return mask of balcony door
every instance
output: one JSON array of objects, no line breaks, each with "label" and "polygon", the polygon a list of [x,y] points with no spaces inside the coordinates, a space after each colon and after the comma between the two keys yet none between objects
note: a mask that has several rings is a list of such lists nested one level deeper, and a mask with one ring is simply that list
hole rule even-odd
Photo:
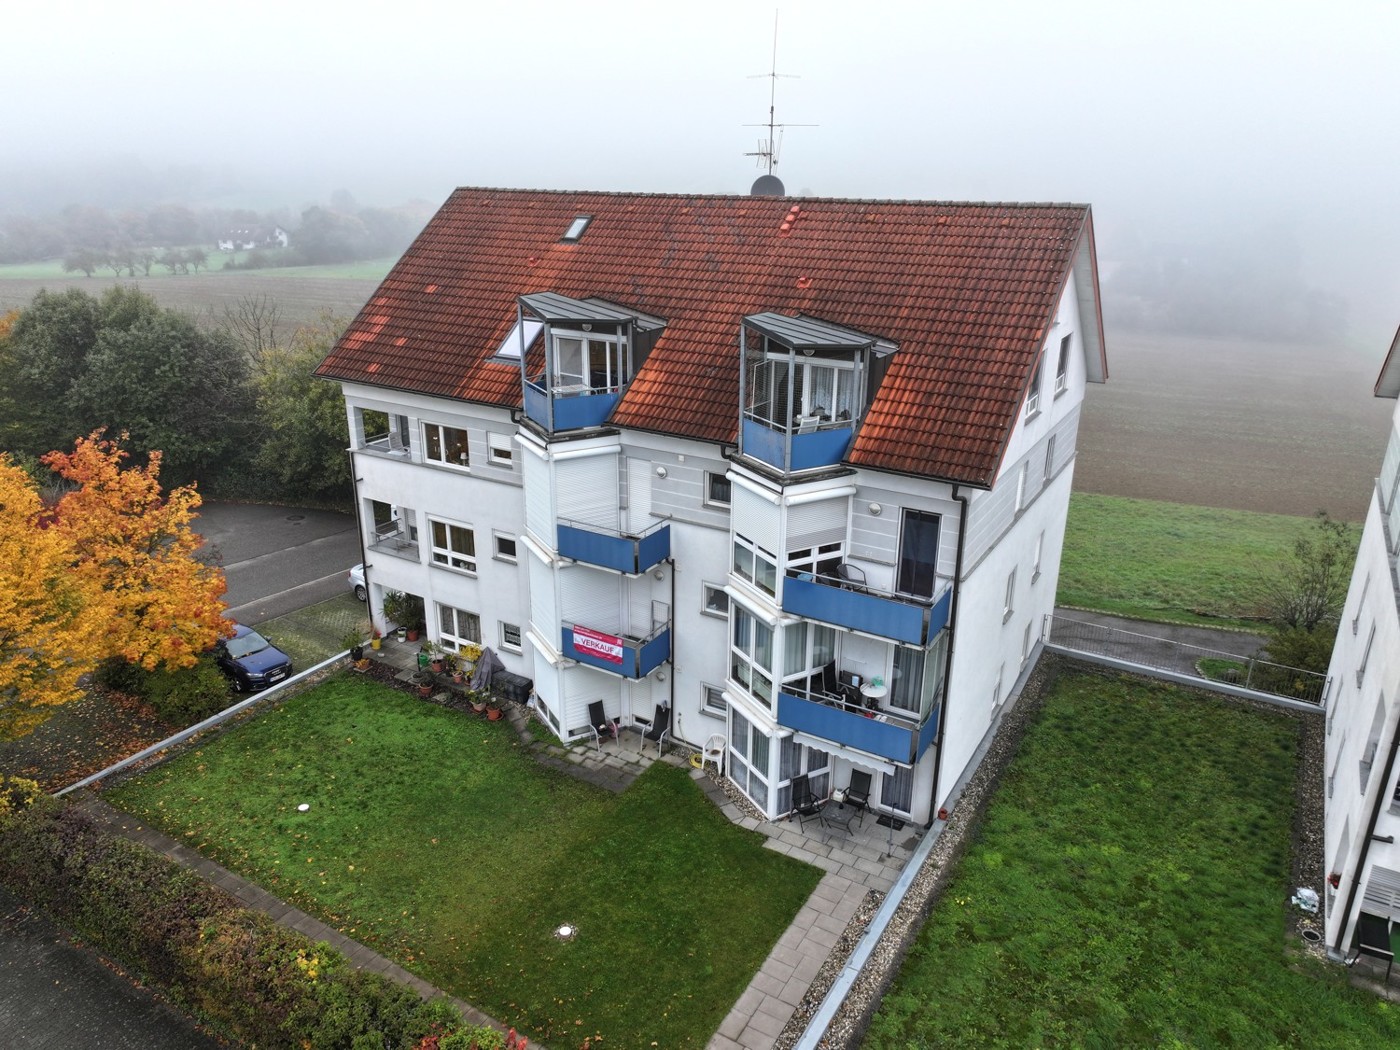
[{"label": "balcony door", "polygon": [[933,513],[905,508],[903,512],[897,580],[897,588],[900,593],[923,598],[932,598],[936,587],[940,516]]}]

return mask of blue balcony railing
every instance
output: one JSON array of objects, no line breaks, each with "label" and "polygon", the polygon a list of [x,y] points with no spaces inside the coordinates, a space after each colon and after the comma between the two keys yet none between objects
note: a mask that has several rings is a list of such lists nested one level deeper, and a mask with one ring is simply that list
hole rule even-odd
[{"label": "blue balcony railing", "polygon": [[[526,416],[548,430],[559,431],[601,426],[605,423],[621,397],[621,391],[610,388],[595,391],[586,387],[580,390],[556,387],[552,391],[540,383],[526,380],[524,391],[524,404]],[[553,414],[552,425],[550,413],[552,404]]]},{"label": "blue balcony railing", "polygon": [[[759,459],[781,470],[792,472],[836,465],[842,461],[850,444],[853,433],[852,423],[827,424],[809,433],[779,429],[747,417],[742,422],[742,450],[744,454]],[[791,458],[785,462],[785,451],[790,444]]]},{"label": "blue balcony railing", "polygon": [[641,679],[671,659],[671,626],[669,622],[653,631],[646,639],[620,638],[604,635],[612,641],[598,644],[597,633],[580,627],[576,636],[575,625],[564,625],[561,630],[561,651],[563,655],[585,665],[630,679]]},{"label": "blue balcony railing", "polygon": [[951,604],[952,586],[945,583],[938,595],[926,600],[880,592],[833,578],[802,573],[783,579],[782,608],[786,613],[923,647],[928,645],[947,625]]},{"label": "blue balcony railing", "polygon": [[778,696],[777,723],[783,727],[904,764],[915,764],[936,738],[941,708],[935,708],[922,726],[886,713],[865,712],[834,701],[811,699],[780,689]]},{"label": "blue balcony railing", "polygon": [[630,575],[642,573],[670,557],[670,524],[662,521],[641,534],[623,533],[581,523],[560,521],[557,530],[557,542],[560,555],[587,564],[611,569]]}]

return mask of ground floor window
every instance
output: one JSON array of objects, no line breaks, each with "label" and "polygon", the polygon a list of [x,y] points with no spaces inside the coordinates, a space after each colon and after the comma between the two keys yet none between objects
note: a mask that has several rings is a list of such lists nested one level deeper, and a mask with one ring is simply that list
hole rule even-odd
[{"label": "ground floor window", "polygon": [[827,796],[830,776],[830,757],[826,752],[797,743],[790,736],[781,740],[779,747],[779,787],[777,791],[777,815],[792,811],[792,791],[791,782],[794,777],[804,773],[809,777],[809,786],[813,796],[819,799]]},{"label": "ground floor window", "polygon": [[519,625],[500,622],[500,645],[503,650],[519,653],[522,648],[522,642],[521,629]]},{"label": "ground floor window", "polygon": [[881,803],[883,807],[906,815],[912,811],[913,769],[909,767],[896,766],[892,774],[883,774],[881,780]]},{"label": "ground floor window", "polygon": [[458,609],[444,604],[438,604],[439,622],[439,642],[447,649],[455,651],[468,643],[481,643],[480,620],[477,614]]},{"label": "ground floor window", "polygon": [[770,738],[735,709],[732,713],[730,741],[731,760],[729,770],[729,777],[764,813],[768,813]]}]

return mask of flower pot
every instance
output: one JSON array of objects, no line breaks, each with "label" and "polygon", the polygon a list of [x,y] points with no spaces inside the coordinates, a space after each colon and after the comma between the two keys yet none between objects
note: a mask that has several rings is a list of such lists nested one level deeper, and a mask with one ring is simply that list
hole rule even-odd
[{"label": "flower pot", "polygon": [[431,669],[436,673],[442,673],[445,668],[445,658],[438,656],[430,658]]},{"label": "flower pot", "polygon": [[453,680],[454,684],[461,685],[464,683],[464,675],[462,671],[458,671],[453,673]]},{"label": "flower pot", "polygon": [[472,700],[471,705],[474,712],[480,714],[486,710],[487,705],[484,700]]},{"label": "flower pot", "polygon": [[411,642],[418,640],[419,634],[419,630],[416,628],[409,628],[406,633],[407,635],[407,640]]},{"label": "flower pot", "polygon": [[433,687],[430,685],[425,683],[419,685],[419,694],[421,698],[431,698],[433,691]]},{"label": "flower pot", "polygon": [[499,707],[493,706],[488,706],[486,710],[488,720],[494,721],[500,719],[502,715],[502,711]]},{"label": "flower pot", "polygon": [[398,641],[404,641],[407,633],[405,628],[400,627],[395,630],[395,636]]},{"label": "flower pot", "polygon": [[372,649],[376,651],[381,650],[381,638],[377,635],[371,639],[370,645]]},{"label": "flower pot", "polygon": [[357,663],[364,658],[364,650],[363,645],[356,645],[349,648],[349,656],[352,661]]}]

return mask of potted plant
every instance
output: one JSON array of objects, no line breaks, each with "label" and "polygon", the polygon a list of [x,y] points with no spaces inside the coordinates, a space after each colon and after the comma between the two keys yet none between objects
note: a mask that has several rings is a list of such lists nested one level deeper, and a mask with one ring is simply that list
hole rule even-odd
[{"label": "potted plant", "polygon": [[400,591],[390,591],[385,594],[383,606],[384,615],[395,623],[400,631],[411,641],[416,641],[424,620],[424,604],[421,597]]},{"label": "potted plant", "polygon": [[452,660],[452,671],[454,684],[461,685],[464,683],[465,675],[465,668],[463,659],[460,656]]},{"label": "potted plant", "polygon": [[439,674],[446,670],[447,652],[439,642],[432,642],[428,646],[429,662],[432,672]]},{"label": "potted plant", "polygon": [[429,671],[425,670],[421,670],[415,673],[414,679],[418,687],[420,697],[425,698],[431,697],[436,683],[436,677]]},{"label": "potted plant", "polygon": [[486,712],[488,719],[492,721],[499,720],[502,715],[501,704],[499,698],[492,694],[488,696]]},{"label": "potted plant", "polygon": [[380,630],[376,627],[372,629],[370,642],[371,648],[375,651],[381,650],[382,636]]},{"label": "potted plant", "polygon": [[481,714],[487,709],[488,696],[484,691],[477,690],[468,692],[469,702],[474,712]]}]

